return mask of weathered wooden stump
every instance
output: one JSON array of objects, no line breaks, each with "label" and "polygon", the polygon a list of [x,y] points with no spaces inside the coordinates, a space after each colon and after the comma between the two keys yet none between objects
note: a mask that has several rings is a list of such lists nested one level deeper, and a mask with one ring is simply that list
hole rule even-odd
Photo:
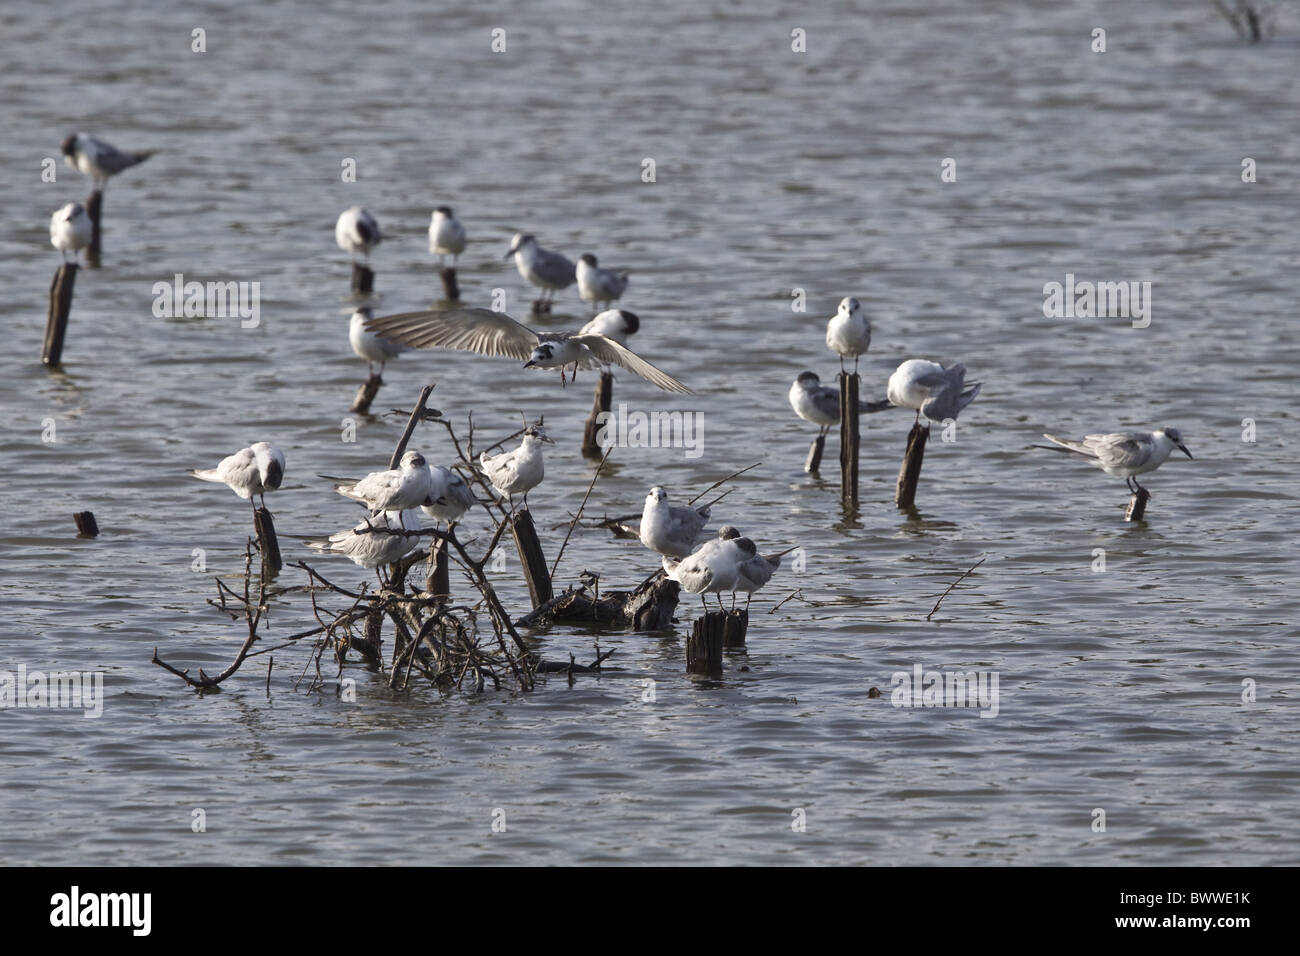
[{"label": "weathered wooden stump", "polygon": [[745,646],[748,622],[748,610],[734,610],[727,613],[725,621],[722,646],[732,648]]},{"label": "weathered wooden stump", "polygon": [[375,274],[369,267],[360,263],[353,262],[352,267],[351,289],[353,293],[368,294],[373,292]]},{"label": "weathered wooden stump", "polygon": [[826,435],[822,433],[813,442],[810,448],[804,467],[805,472],[811,474],[817,474],[820,469],[821,460],[823,455]]},{"label": "weathered wooden stump", "polygon": [[906,450],[897,479],[895,499],[897,507],[904,509],[914,508],[914,501],[930,429],[928,425],[924,426],[917,422],[913,426],[909,433]]},{"label": "weathered wooden stump", "polygon": [[460,295],[457,278],[457,273],[455,267],[442,267],[439,271],[440,278],[443,286],[444,298],[451,301],[460,301]]},{"label": "weathered wooden stump", "polygon": [[271,513],[265,507],[255,508],[254,517],[255,530],[259,549],[262,555],[264,567],[276,572],[280,571],[282,567],[281,555]]},{"label": "weathered wooden stump", "polygon": [[722,677],[722,653],[727,616],[725,611],[710,611],[693,621],[692,632],[687,641],[686,652],[687,672],[717,678]]},{"label": "weathered wooden stump", "polygon": [[86,258],[87,266],[91,268],[98,268],[101,264],[101,220],[103,195],[101,190],[95,189],[87,200],[86,209],[92,223],[92,236],[90,245],[86,248]]},{"label": "weathered wooden stump", "polygon": [[552,598],[552,583],[531,516],[527,509],[514,513],[511,520],[513,535],[534,609],[537,608]]},{"label": "weathered wooden stump", "polygon": [[1126,522],[1144,521],[1145,510],[1151,494],[1144,488],[1139,485],[1139,490],[1131,498],[1125,516]]},{"label": "weathered wooden stump", "polygon": [[426,582],[426,591],[431,595],[437,598],[449,598],[450,594],[449,579],[449,565],[446,542],[437,539],[429,549]]},{"label": "weathered wooden stump", "polygon": [[54,274],[50,288],[46,327],[42,353],[42,363],[47,366],[58,366],[61,362],[61,357],[72,300],[78,265],[74,262],[63,262]]},{"label": "weathered wooden stump", "polygon": [[[595,390],[592,409],[584,427],[582,453],[587,458],[601,458],[605,450],[598,441],[603,422],[607,422],[612,406],[613,375],[609,372],[602,372]],[[606,418],[601,419],[602,412]]]},{"label": "weathered wooden stump", "polygon": [[383,383],[381,373],[372,373],[360,388],[350,408],[351,412],[365,415],[369,414],[370,406]]},{"label": "weathered wooden stump", "polygon": [[92,512],[88,511],[80,512],[74,514],[74,521],[78,530],[79,536],[83,537],[94,538],[99,534],[99,529],[95,518]]},{"label": "weathered wooden stump", "polygon": [[549,314],[551,310],[550,304],[546,299],[538,299],[533,301],[531,309],[533,315],[538,315]]},{"label": "weathered wooden stump", "polygon": [[840,399],[840,427],[841,496],[844,501],[856,505],[859,497],[859,403],[858,399],[860,378],[856,373],[851,375],[842,371],[839,375]]}]

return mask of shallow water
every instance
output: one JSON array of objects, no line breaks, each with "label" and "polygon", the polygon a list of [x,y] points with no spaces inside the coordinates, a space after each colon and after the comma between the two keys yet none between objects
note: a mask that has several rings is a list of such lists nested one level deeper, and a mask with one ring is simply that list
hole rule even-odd
[{"label": "shallow water", "polygon": [[[553,4],[437,12],[411,2],[365,17],[351,3],[212,7],[194,16],[79,2],[4,8],[7,228],[0,279],[10,343],[0,378],[5,473],[0,668],[103,670],[104,716],[14,709],[1,714],[0,859],[10,863],[1297,863],[1295,499],[1294,306],[1300,237],[1294,226],[1296,22],[1259,47],[1238,43],[1209,4],[1172,9],[1066,2],[1027,14],[1019,4],[832,6],[809,15],[773,3],[632,5]],[[514,230],[533,230],[544,245],[634,270],[625,305],[643,318],[634,348],[699,391],[676,398],[621,374],[614,397],[634,408],[705,412],[704,450],[618,448],[587,509],[595,516],[635,512],[653,483],[683,498],[758,460],[715,513],[773,550],[802,545],[806,569],[784,568],[755,602],[748,651],[730,656],[722,682],[686,678],[683,641],[697,605],[686,600],[673,634],[602,636],[617,652],[602,678],[549,679],[533,693],[397,694],[359,668],[357,704],[294,691],[308,650],[278,652],[268,697],[262,658],[218,693],[199,698],[149,661],[154,648],[180,666],[221,667],[242,634],[203,602],[241,569],[247,505],[186,473],[264,437],[286,450],[289,477],[271,502],[288,561],[304,557],[303,538],[347,526],[356,511],[315,476],[381,468],[403,426],[395,416],[360,419],[356,443],[341,442],[341,422],[365,370],[346,344],[348,263],[331,236],[338,211],[363,203],[390,237],[373,257],[384,312],[424,307],[437,293],[423,234],[436,204],[451,203],[471,234],[459,277],[465,300],[486,306],[497,287],[520,317],[532,295],[503,254]],[[863,419],[861,510],[845,515],[837,498],[832,437],[822,481],[800,471],[814,428],[793,416],[784,393],[802,368],[833,377],[824,324],[843,294],[859,296],[875,324],[862,392],[873,397],[904,358],[962,361],[985,386],[949,443],[930,443],[914,519],[892,507],[893,483],[910,420],[901,411]],[[531,505],[551,556],[592,475],[578,448],[593,376],[568,389],[506,361],[428,351],[391,364],[375,412],[410,404],[424,382],[437,382],[431,404],[496,436],[539,414],[558,441]],[[104,269],[80,272],[62,375],[40,367],[52,209],[88,190],[61,162],[56,184],[40,182],[40,162],[77,128],[158,154],[107,189]],[[1032,447],[1042,431],[1068,434],[1177,424],[1194,454],[1145,477],[1154,495],[1145,524],[1125,525],[1120,481]],[[890,675],[914,666],[999,674],[999,714],[890,706]],[[1152,281],[1152,321],[1043,318],[1043,286],[1068,274],[1095,281]],[[184,277],[261,283],[261,321],[154,318],[152,284]],[[654,569],[650,551],[594,530],[575,533],[558,578],[599,568],[604,587],[630,586]],[[535,638],[546,657],[591,659],[592,635],[558,627]],[[273,609],[268,640],[311,624],[296,600]],[[520,614],[528,602],[513,561],[497,582]],[[413,442],[436,461],[451,457],[440,428]],[[101,537],[76,539],[70,513],[94,511]],[[586,321],[572,289],[548,324]],[[982,556],[987,560],[925,620],[939,594]],[[358,584],[365,573],[331,557],[325,573]],[[1109,52],[1089,52],[1092,27],[1107,28]],[[1241,183],[1242,157],[1257,160],[1258,183]],[[207,53],[189,52],[193,28],[207,29]],[[943,158],[956,159],[957,183],[939,181]],[[790,52],[795,27],[807,30],[808,53]],[[344,158],[357,160],[357,183],[340,182]],[[489,51],[495,27],[506,29],[506,53]]]}]

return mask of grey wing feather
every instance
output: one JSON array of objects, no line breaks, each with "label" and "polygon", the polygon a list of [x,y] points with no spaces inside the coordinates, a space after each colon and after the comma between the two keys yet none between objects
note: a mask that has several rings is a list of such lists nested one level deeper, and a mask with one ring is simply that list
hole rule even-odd
[{"label": "grey wing feather", "polygon": [[374,318],[366,321],[365,328],[386,338],[416,348],[444,348],[475,352],[481,355],[528,359],[539,342],[537,334],[504,313],[480,308],[462,308],[449,310],[412,312]]},{"label": "grey wing feather", "polygon": [[818,411],[828,417],[838,418],[840,413],[840,395],[839,390],[823,386],[814,391],[810,396]]},{"label": "grey wing feather", "polygon": [[540,250],[534,265],[534,271],[551,283],[563,287],[570,285],[576,280],[576,269],[575,264],[562,255],[548,250]]},{"label": "grey wing feather", "polygon": [[597,359],[606,364],[616,364],[632,372],[665,390],[693,394],[692,390],[674,378],[638,356],[630,350],[603,335],[589,333],[572,336],[574,340],[585,346]]}]

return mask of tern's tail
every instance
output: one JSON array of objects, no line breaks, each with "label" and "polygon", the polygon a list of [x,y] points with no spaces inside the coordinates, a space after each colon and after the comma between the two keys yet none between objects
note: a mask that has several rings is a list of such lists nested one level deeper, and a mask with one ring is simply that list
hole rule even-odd
[{"label": "tern's tail", "polygon": [[1051,450],[1074,453],[1090,458],[1097,458],[1096,454],[1090,450],[1082,443],[1074,440],[1064,439],[1044,433],[1043,437],[1060,447],[1044,446],[1037,446]]},{"label": "tern's tail", "polygon": [[131,159],[130,166],[136,165],[143,162],[159,151],[156,149],[150,149],[148,150],[134,151],[129,154]]},{"label": "tern's tail", "polygon": [[217,470],[213,469],[196,469],[191,471],[191,475],[201,480],[218,483],[224,483]]},{"label": "tern's tail", "polygon": [[863,413],[872,413],[886,410],[895,407],[888,399],[873,401],[859,400],[859,411]]}]

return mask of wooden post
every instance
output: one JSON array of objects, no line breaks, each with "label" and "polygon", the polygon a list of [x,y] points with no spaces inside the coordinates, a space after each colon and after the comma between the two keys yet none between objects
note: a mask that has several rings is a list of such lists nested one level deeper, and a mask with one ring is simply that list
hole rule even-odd
[{"label": "wooden post", "polygon": [[71,305],[78,266],[75,262],[64,262],[55,272],[50,289],[45,335],[42,353],[42,363],[47,366],[58,366],[61,362],[61,356]]},{"label": "wooden post", "polygon": [[748,622],[748,610],[733,610],[726,615],[723,634],[723,647],[745,647]]},{"label": "wooden post", "polygon": [[443,267],[439,271],[444,293],[444,298],[451,301],[459,301],[460,297],[456,269],[453,267]]},{"label": "wooden post", "polygon": [[86,251],[86,257],[87,267],[98,268],[101,263],[101,219],[103,194],[101,190],[97,189],[92,192],[87,201],[86,208],[92,223],[92,237],[91,242]]},{"label": "wooden post", "polygon": [[79,512],[74,514],[74,521],[78,530],[80,537],[95,538],[99,533],[99,529],[93,513],[89,511]]},{"label": "wooden post", "polygon": [[280,571],[282,567],[281,555],[274,527],[272,516],[268,509],[263,507],[255,509],[254,517],[255,530],[263,562],[263,567],[276,572]]},{"label": "wooden post", "polygon": [[430,547],[427,567],[428,571],[426,579],[426,591],[433,596],[439,598],[449,598],[450,594],[449,581],[449,566],[446,542],[437,539]]},{"label": "wooden post", "polygon": [[857,505],[859,496],[859,410],[858,406],[859,376],[842,371],[839,375],[841,432],[840,437],[841,490],[842,500]]},{"label": "wooden post", "polygon": [[532,315],[539,315],[548,314],[550,311],[550,304],[544,299],[540,298],[532,302]]},{"label": "wooden post", "polygon": [[819,471],[825,443],[825,433],[818,436],[811,445],[804,467],[805,472],[811,474],[817,474]]},{"label": "wooden post", "polygon": [[351,412],[368,415],[370,410],[370,406],[383,383],[380,373],[372,373],[360,388],[350,408]]},{"label": "wooden post", "polygon": [[[609,372],[602,372],[596,385],[592,409],[584,427],[582,453],[587,458],[602,458],[605,449],[598,442],[597,437],[611,410],[612,400],[613,374]],[[603,412],[607,417],[603,420],[598,420]]]},{"label": "wooden post", "polygon": [[351,285],[352,293],[368,294],[373,292],[374,273],[369,267],[353,261]]},{"label": "wooden post", "polygon": [[536,533],[530,512],[525,509],[514,514],[511,520],[513,534],[530,594],[534,610],[552,598],[552,586],[548,569]]},{"label": "wooden post", "polygon": [[1125,516],[1126,522],[1134,522],[1144,520],[1145,509],[1150,498],[1150,493],[1144,488],[1140,486],[1138,492],[1131,497]]},{"label": "wooden post", "polygon": [[906,450],[897,479],[895,500],[898,507],[904,509],[914,508],[914,501],[926,445],[930,432],[929,425],[923,426],[917,421],[909,432]]},{"label": "wooden post", "polygon": [[686,650],[687,672],[717,678],[722,677],[722,653],[724,633],[727,615],[724,611],[709,611],[693,621],[692,632],[687,641]]}]

